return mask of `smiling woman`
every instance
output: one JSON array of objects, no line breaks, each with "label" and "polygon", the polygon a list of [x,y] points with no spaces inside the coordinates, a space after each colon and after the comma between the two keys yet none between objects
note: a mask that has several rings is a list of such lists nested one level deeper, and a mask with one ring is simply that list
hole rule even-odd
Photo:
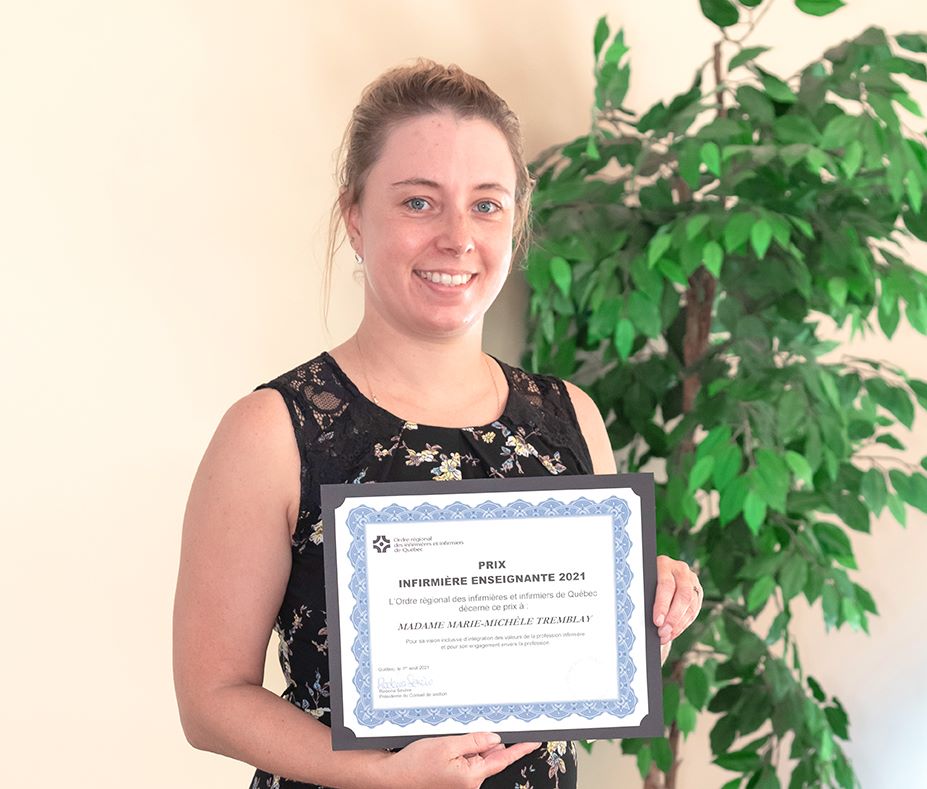
[{"label": "smiling woman", "polygon": [[[420,740],[397,752],[331,750],[320,486],[329,483],[613,473],[616,468],[604,425],[590,398],[575,386],[549,376],[533,375],[493,359],[482,351],[483,317],[500,290],[526,237],[530,188],[517,118],[488,85],[456,68],[423,61],[382,75],[364,93],[347,129],[337,214],[364,269],[364,314],[356,333],[348,341],[261,385],[230,408],[217,429],[194,480],[186,512],[175,611],[174,664],[176,689],[184,731],[192,745],[256,765],[252,789],[305,786],[398,789],[423,787],[573,789],[577,782],[575,748],[571,742],[525,743],[504,747],[490,731]],[[701,607],[698,581],[686,564],[660,556],[653,618],[664,646],[691,623]],[[280,662],[288,685],[281,698],[262,687],[264,658],[271,630],[280,638]]]}]

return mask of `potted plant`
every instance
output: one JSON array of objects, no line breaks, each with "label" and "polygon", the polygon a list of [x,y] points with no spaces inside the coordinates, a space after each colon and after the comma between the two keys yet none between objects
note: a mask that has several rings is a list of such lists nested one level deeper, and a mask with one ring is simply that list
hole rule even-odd
[{"label": "potted plant", "polygon": [[[659,548],[698,567],[706,599],[700,619],[675,643],[664,670],[666,737],[622,742],[623,752],[634,754],[647,787],[677,787],[680,736],[693,732],[702,709],[720,714],[709,735],[716,763],[736,774],[724,787],[778,787],[777,768],[787,763],[793,787],[858,785],[841,743],[849,736],[846,711],[818,680],[804,672],[790,626],[792,605],[799,596],[820,605],[826,626],[865,629],[876,603],[852,575],[856,567],[848,530],[865,531],[885,507],[904,525],[909,505],[927,512],[927,459],[918,467],[903,461],[898,426],[911,427],[917,407],[927,408],[927,383],[886,362],[840,355],[840,342],[823,338],[822,324],[892,336],[902,319],[927,334],[927,277],[907,261],[898,240],[909,234],[927,242],[927,157],[921,112],[907,90],[910,80],[927,81],[927,34],[890,35],[875,26],[831,49],[792,77],[778,76],[758,63],[766,49],[746,42],[769,0],[701,0],[702,11],[721,32],[687,91],[638,115],[623,106],[630,78],[625,39],[601,18],[594,34],[596,88],[590,132],[542,153],[532,165],[536,177],[534,242],[524,266],[531,293],[527,367],[569,378],[590,392],[604,416],[623,470],[656,469]],[[824,16],[843,5],[837,0],[796,0],[801,11]]]}]

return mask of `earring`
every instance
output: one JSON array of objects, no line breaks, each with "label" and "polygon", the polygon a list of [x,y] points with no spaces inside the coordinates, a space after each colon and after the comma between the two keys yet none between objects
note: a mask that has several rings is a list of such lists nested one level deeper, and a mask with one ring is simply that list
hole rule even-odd
[{"label": "earring", "polygon": [[355,261],[356,265],[360,266],[363,265],[363,257],[361,256],[356,252],[355,253]]}]

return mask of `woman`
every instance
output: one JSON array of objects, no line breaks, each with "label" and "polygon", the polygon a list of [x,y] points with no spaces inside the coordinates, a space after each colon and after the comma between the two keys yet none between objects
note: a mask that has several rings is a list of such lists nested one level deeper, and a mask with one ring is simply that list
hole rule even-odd
[{"label": "woman", "polygon": [[[364,274],[364,315],[356,334],[341,345],[261,386],[232,406],[222,420],[197,472],[186,513],[175,609],[175,681],[184,733],[195,747],[225,754],[257,766],[252,787],[314,786],[413,789],[417,787],[576,787],[575,751],[571,742],[529,743],[503,747],[492,733],[422,739],[399,751],[331,751],[319,490],[323,483],[615,472],[615,463],[604,424],[591,399],[572,384],[507,367],[481,351],[483,318],[511,270],[513,254],[524,243],[530,192],[517,118],[485,84],[458,69],[422,61],[384,74],[364,92],[346,134],[338,213]],[[701,598],[697,579],[685,564],[660,556],[654,617],[664,648],[697,616]],[[281,699],[262,687],[265,650],[272,627],[280,637],[280,658],[288,686]]]}]

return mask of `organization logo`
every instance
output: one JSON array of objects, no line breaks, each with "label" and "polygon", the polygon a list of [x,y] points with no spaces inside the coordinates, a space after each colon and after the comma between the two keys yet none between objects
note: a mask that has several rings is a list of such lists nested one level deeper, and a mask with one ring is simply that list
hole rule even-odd
[{"label": "organization logo", "polygon": [[379,553],[383,553],[390,548],[390,541],[385,535],[379,535],[372,541],[373,548]]}]

